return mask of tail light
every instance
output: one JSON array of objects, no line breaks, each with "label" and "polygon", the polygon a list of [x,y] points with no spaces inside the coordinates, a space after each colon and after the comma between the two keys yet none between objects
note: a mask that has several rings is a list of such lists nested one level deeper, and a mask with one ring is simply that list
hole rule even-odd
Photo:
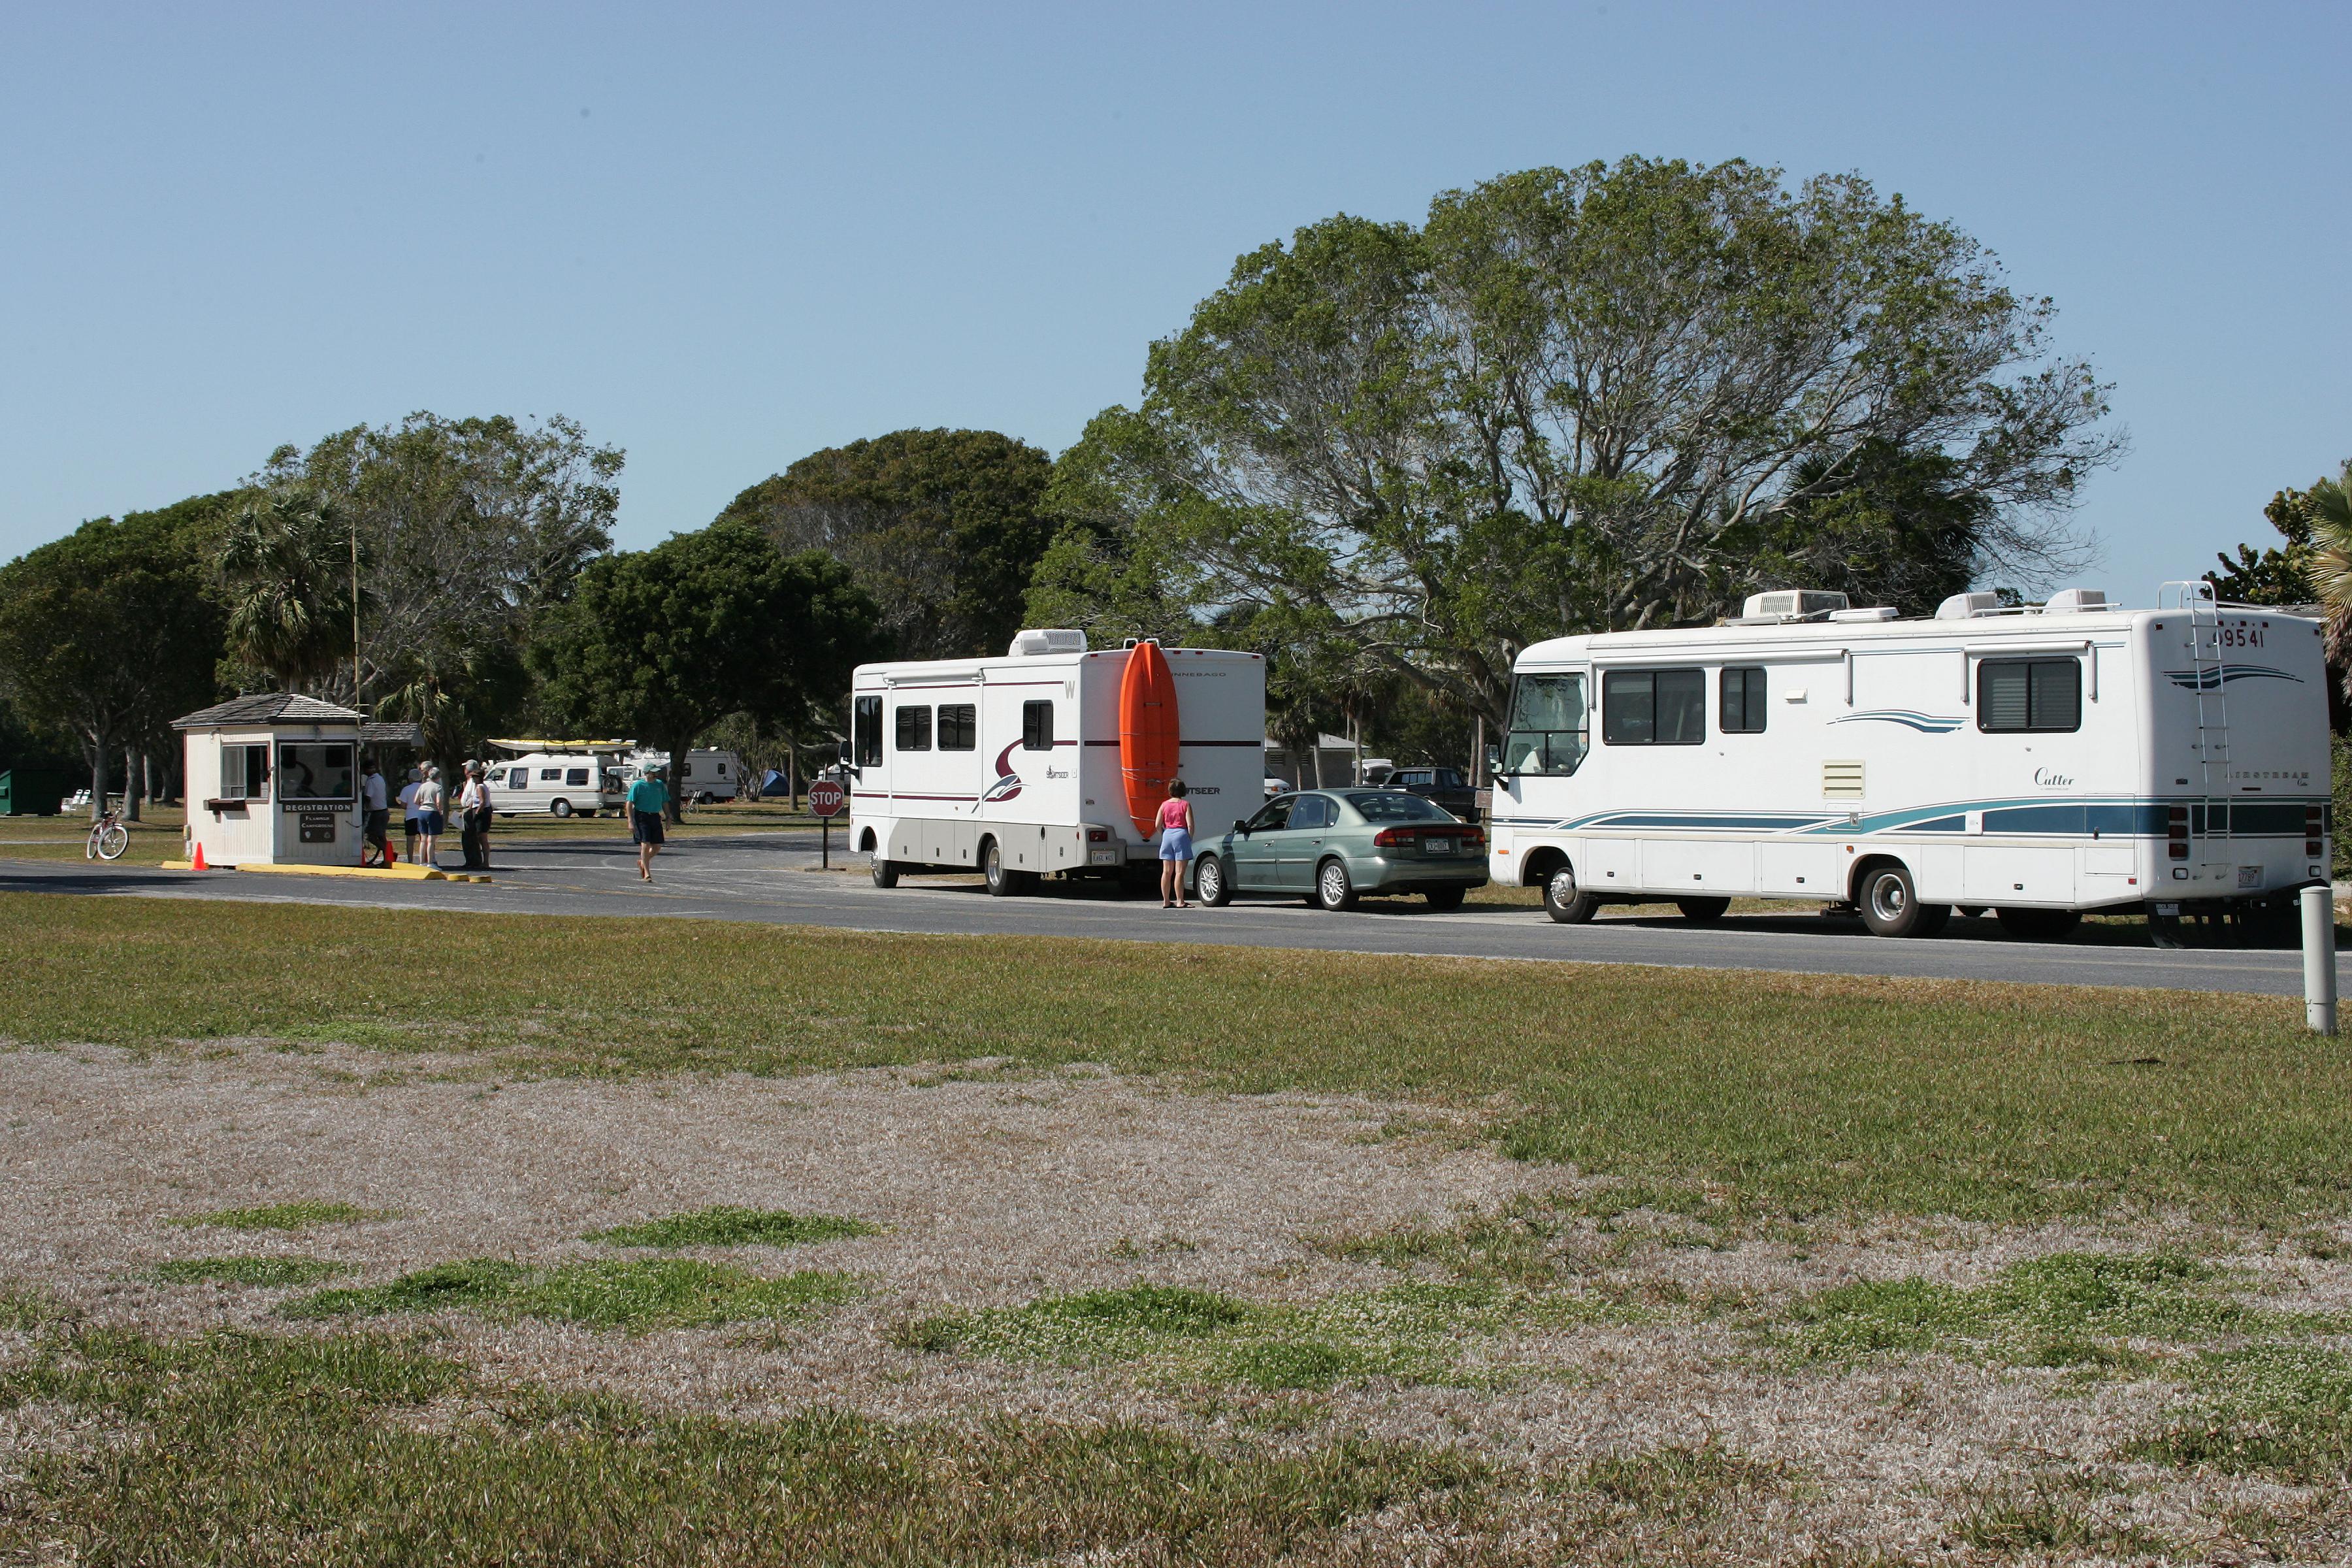
[{"label": "tail light", "polygon": [[2186,805],[2175,805],[2168,809],[2168,858],[2177,860],[2185,860],[2189,857],[2189,811]]},{"label": "tail light", "polygon": [[1390,848],[1416,845],[1423,838],[1432,837],[1455,839],[1465,847],[1485,847],[1486,835],[1481,828],[1458,825],[1444,826],[1390,827],[1376,833],[1373,843],[1376,847]]},{"label": "tail light", "polygon": [[2318,857],[2323,851],[2323,838],[2325,828],[2322,808],[2315,806],[2306,806],[2305,814],[2305,851],[2307,857]]},{"label": "tail light", "polygon": [[1108,842],[1111,835],[1108,829],[1097,827],[1087,829],[1087,839],[1089,844],[1100,844]]},{"label": "tail light", "polygon": [[1373,843],[1376,847],[1384,848],[1399,847],[1413,842],[1417,836],[1408,829],[1388,828],[1376,833]]}]

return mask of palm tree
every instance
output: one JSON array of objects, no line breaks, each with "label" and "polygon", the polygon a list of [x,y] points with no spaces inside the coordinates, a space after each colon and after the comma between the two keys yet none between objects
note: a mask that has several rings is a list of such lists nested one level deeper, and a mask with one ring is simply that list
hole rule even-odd
[{"label": "palm tree", "polygon": [[[2347,459],[2336,479],[2323,479],[2300,494],[2291,492],[2292,504],[2308,531],[2312,548],[2308,569],[2309,579],[2327,610],[2326,645],[2330,664],[2344,668],[2352,651],[2352,459]],[[2352,696],[2352,678],[2347,678],[2347,696]]]},{"label": "palm tree", "polygon": [[333,502],[292,487],[272,492],[243,507],[231,522],[217,561],[229,592],[228,642],[234,653],[269,672],[285,690],[322,680],[334,672],[349,647],[352,616],[349,534]]}]

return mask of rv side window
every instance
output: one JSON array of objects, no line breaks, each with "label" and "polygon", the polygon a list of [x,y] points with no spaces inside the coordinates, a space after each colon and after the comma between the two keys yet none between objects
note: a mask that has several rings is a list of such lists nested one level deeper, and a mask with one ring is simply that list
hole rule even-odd
[{"label": "rv side window", "polygon": [[1607,670],[1602,679],[1604,742],[1612,746],[1701,744],[1705,737],[1704,671],[1696,669]]},{"label": "rv side window", "polygon": [[931,708],[926,706],[901,706],[896,710],[896,750],[901,752],[928,751],[931,749]]},{"label": "rv side window", "polygon": [[2065,732],[2081,729],[2081,664],[2076,658],[1986,660],[1979,665],[1978,685],[1978,728],[1986,732]]},{"label": "rv side window", "polygon": [[540,772],[540,782],[552,784],[561,782],[562,773],[561,768],[542,768]]},{"label": "rv side window", "polygon": [[1566,775],[1575,773],[1588,750],[1588,714],[1582,674],[1538,674],[1520,676],[1514,684],[1504,755],[1505,773]]},{"label": "rv side window", "polygon": [[977,746],[976,705],[967,704],[941,704],[938,710],[938,748],[942,751],[972,751]]},{"label": "rv side window", "polygon": [[1719,730],[1724,733],[1761,733],[1767,727],[1765,669],[1759,667],[1727,667],[1721,671]]},{"label": "rv side window", "polygon": [[507,781],[509,787],[516,788],[526,788],[529,783],[529,769],[525,767],[515,767],[509,771]]},{"label": "rv side window", "polygon": [[1054,704],[1050,700],[1024,701],[1023,708],[1023,750],[1031,752],[1050,751],[1054,745]]},{"label": "rv side window", "polygon": [[860,767],[879,766],[882,763],[882,699],[878,696],[861,696],[855,699],[853,721],[854,740],[854,765]]},{"label": "rv side window", "polygon": [[564,782],[568,787],[576,787],[586,786],[589,782],[589,769],[583,767],[567,769]]}]

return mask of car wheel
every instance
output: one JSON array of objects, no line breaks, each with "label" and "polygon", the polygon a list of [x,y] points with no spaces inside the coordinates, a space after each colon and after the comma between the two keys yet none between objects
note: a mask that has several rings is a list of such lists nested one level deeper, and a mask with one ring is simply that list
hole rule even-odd
[{"label": "car wheel", "polygon": [[987,842],[982,853],[982,872],[988,893],[1001,898],[1025,892],[1027,879],[1025,873],[1004,866],[1000,842],[992,838]]},{"label": "car wheel", "polygon": [[1424,896],[1431,910],[1438,911],[1449,911],[1460,909],[1465,900],[1466,889],[1456,886],[1434,888],[1426,890]]},{"label": "car wheel", "polygon": [[877,856],[870,861],[870,874],[875,886],[881,889],[892,889],[898,885],[900,878],[900,868],[898,863]]},{"label": "car wheel", "polygon": [[1324,860],[1317,868],[1313,900],[1318,907],[1328,912],[1340,912],[1350,909],[1356,904],[1357,895],[1344,862],[1336,858]]},{"label": "car wheel", "polygon": [[1571,867],[1564,862],[1547,876],[1543,887],[1543,902],[1548,914],[1558,923],[1586,923],[1593,919],[1601,906],[1599,898],[1580,890]]},{"label": "car wheel", "polygon": [[1995,910],[1997,921],[2006,934],[2020,940],[2039,942],[2061,940],[2073,932],[2081,923],[2081,914],[2077,910],[2021,908],[2001,908]]},{"label": "car wheel", "polygon": [[551,815],[559,818],[568,818],[573,815],[572,806],[568,800],[559,798],[552,802],[550,808]]},{"label": "car wheel", "polygon": [[1721,919],[1727,910],[1730,900],[1723,897],[1699,897],[1676,900],[1677,909],[1686,921],[1696,923],[1708,923]]},{"label": "car wheel", "polygon": [[1918,902],[1911,875],[1902,865],[1889,862],[1874,868],[1865,873],[1858,886],[1856,901],[1867,928],[1875,935],[1896,938],[1930,935],[1948,919],[1948,906],[1924,906]]},{"label": "car wheel", "polygon": [[1197,864],[1194,876],[1195,892],[1199,901],[1207,907],[1223,908],[1230,904],[1233,895],[1230,879],[1220,858],[1213,854],[1202,858]]}]

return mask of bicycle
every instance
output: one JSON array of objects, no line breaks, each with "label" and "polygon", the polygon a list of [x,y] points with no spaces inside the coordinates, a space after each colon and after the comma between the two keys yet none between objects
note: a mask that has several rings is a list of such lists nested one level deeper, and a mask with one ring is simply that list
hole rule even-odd
[{"label": "bicycle", "polygon": [[129,835],[117,811],[108,810],[92,825],[85,847],[86,859],[116,860],[127,848]]}]

